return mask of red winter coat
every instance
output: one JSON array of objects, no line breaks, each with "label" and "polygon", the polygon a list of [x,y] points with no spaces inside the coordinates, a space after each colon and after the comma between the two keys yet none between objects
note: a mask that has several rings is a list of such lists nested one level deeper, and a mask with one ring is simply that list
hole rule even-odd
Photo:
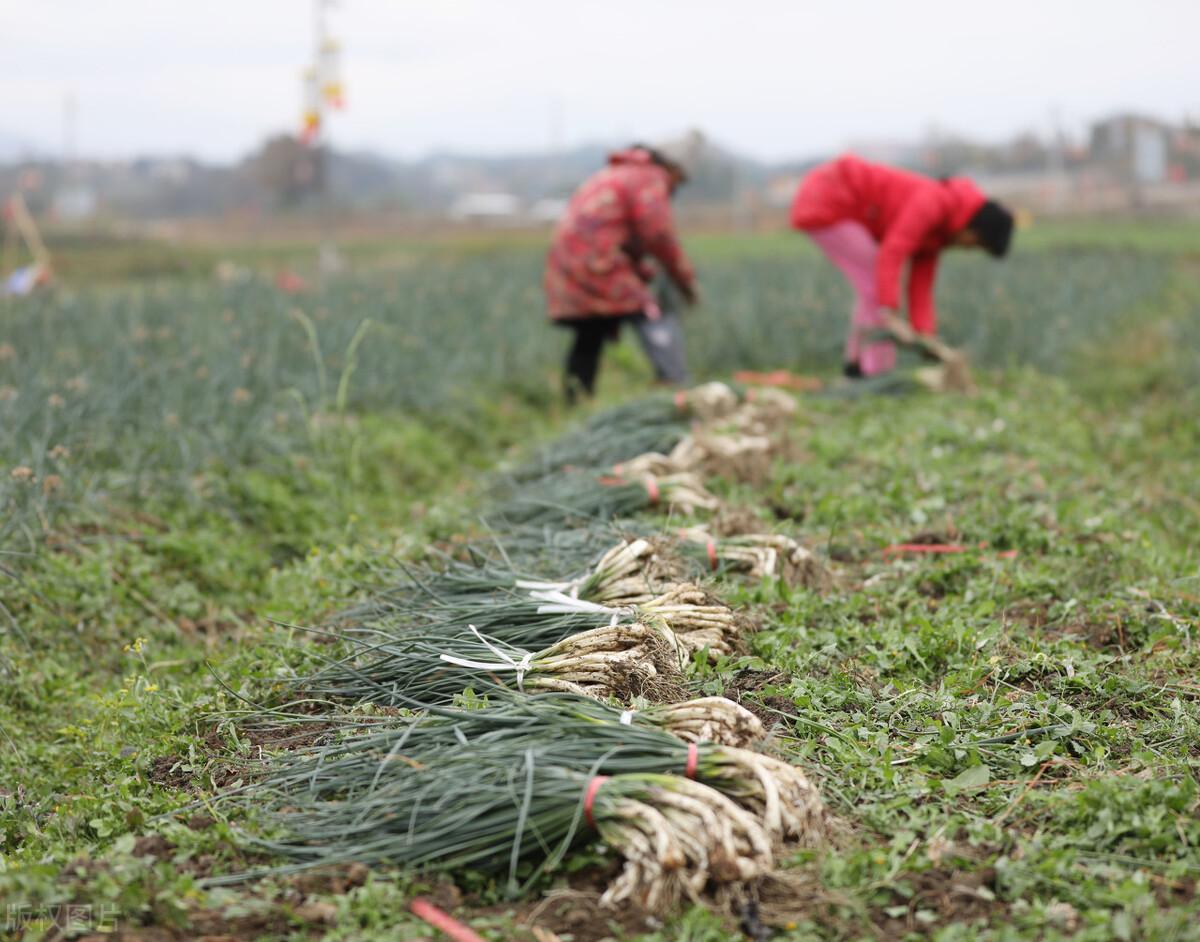
[{"label": "red winter coat", "polygon": [[936,314],[933,301],[933,286],[939,253],[956,233],[962,230],[986,200],[970,179],[956,178],[940,181],[915,173],[865,161],[853,155],[846,155],[813,170],[802,182],[790,209],[793,228],[814,231],[849,219],[864,224],[880,245],[876,266],[877,301],[886,308],[899,308],[901,272],[905,263],[911,258],[908,286],[909,320],[916,331],[932,334],[936,328]]},{"label": "red winter coat", "polygon": [[544,281],[549,317],[558,320],[611,316],[641,312],[653,298],[646,282],[653,272],[645,262],[646,255],[656,258],[675,282],[686,290],[694,281],[693,269],[677,240],[670,205],[670,178],[667,171],[653,162],[647,151],[636,148],[611,154],[608,166],[585,181],[573,196],[555,232],[545,265]]}]

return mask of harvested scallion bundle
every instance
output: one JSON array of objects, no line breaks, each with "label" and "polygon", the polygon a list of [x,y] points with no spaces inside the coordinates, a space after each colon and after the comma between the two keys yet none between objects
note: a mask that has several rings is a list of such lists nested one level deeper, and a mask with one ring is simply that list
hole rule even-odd
[{"label": "harvested scallion bundle", "polygon": [[713,572],[739,572],[754,578],[780,578],[790,585],[819,589],[828,587],[832,579],[827,569],[813,553],[791,538],[783,534],[749,533],[718,539],[702,528],[689,528],[679,531],[680,537],[696,556],[701,549]]},{"label": "harvested scallion bundle", "polygon": [[507,870],[514,887],[523,857],[543,857],[545,867],[556,867],[584,824],[594,825],[607,844],[627,858],[626,869],[607,896],[613,902],[636,897],[656,908],[697,893],[707,883],[752,879],[772,865],[774,847],[792,839],[811,845],[823,839],[827,819],[818,793],[799,770],[770,756],[705,742],[686,743],[655,724],[665,723],[694,731],[701,711],[717,716],[716,727],[741,737],[756,725],[738,710],[706,703],[621,712],[582,698],[553,695],[518,697],[499,693],[483,708],[434,710],[411,718],[356,719],[346,735],[325,746],[285,755],[238,796],[270,811],[288,836],[256,844],[310,865],[352,860],[387,861],[418,868]]},{"label": "harvested scallion bundle", "polygon": [[685,899],[696,899],[707,885],[752,880],[769,872],[775,863],[770,838],[754,815],[714,788],[676,776],[656,773],[588,774],[548,763],[531,750],[521,754],[427,767],[402,783],[392,782],[346,800],[287,796],[271,819],[286,832],[282,837],[247,842],[250,847],[292,858],[296,864],[273,872],[287,872],[345,862],[387,863],[423,871],[461,872],[465,867],[507,875],[510,894],[543,872],[556,870],[571,847],[589,837],[597,837],[626,863],[600,900],[605,906],[633,901],[650,910],[667,911]]},{"label": "harvested scallion bundle", "polygon": [[[522,689],[555,689],[625,700],[640,696],[660,701],[680,697],[684,689],[682,666],[700,651],[713,658],[735,654],[754,624],[697,586],[683,582],[654,597],[637,596],[634,606],[602,604],[543,587],[530,590],[528,598],[512,597],[501,610],[490,610],[476,602],[468,611],[485,616],[489,627],[447,620],[434,627],[416,628],[404,620],[394,629],[385,618],[369,627],[348,628],[344,635],[354,650],[315,674],[292,679],[291,686],[306,695],[392,704],[412,698],[425,702],[445,703],[471,685],[510,683]],[[636,561],[640,540],[615,549],[616,569],[594,573],[595,581],[586,584],[617,590],[629,583],[626,576],[606,581],[605,572],[625,573],[630,560]]]},{"label": "harvested scallion bundle", "polygon": [[737,613],[704,590],[695,585],[684,583],[675,586],[662,595],[637,605],[637,610],[643,618],[660,620],[669,627],[676,638],[681,649],[690,655],[706,649],[712,657],[730,655],[741,647],[741,638],[754,630],[754,625],[749,619]]},{"label": "harvested scallion bundle", "polygon": [[599,477],[590,472],[572,472],[542,483],[537,487],[524,488],[502,503],[489,519],[494,526],[529,524],[553,524],[566,527],[579,520],[610,520],[653,507],[690,515],[698,510],[716,510],[719,506],[717,499],[707,491],[698,477],[687,472],[656,478],[650,475],[640,479],[627,479],[619,476]]},{"label": "harvested scallion bundle", "polygon": [[482,708],[463,709],[431,706],[421,715],[363,723],[355,719],[348,728],[353,735],[329,745],[286,755],[268,781],[275,785],[322,793],[375,788],[383,783],[406,780],[425,771],[480,756],[534,754],[563,767],[606,774],[634,772],[676,773],[712,785],[763,815],[774,840],[811,840],[824,829],[823,806],[818,793],[799,769],[783,761],[742,748],[710,742],[685,742],[677,733],[698,732],[701,712],[709,712],[709,727],[727,740],[741,740],[761,728],[741,709],[720,698],[684,704],[651,706],[642,711],[620,710],[584,697],[554,693],[522,696],[496,688]]},{"label": "harvested scallion bundle", "polygon": [[647,601],[686,576],[687,568],[668,548],[664,541],[639,538],[623,540],[609,549],[586,575],[563,582],[517,581],[517,587],[533,590],[535,596],[548,600],[556,596],[569,596],[616,607],[631,606]]},{"label": "harvested scallion bundle", "polygon": [[686,472],[699,473],[742,481],[756,481],[764,478],[770,467],[772,452],[771,438],[760,434],[752,435],[739,432],[719,434],[697,432],[683,437],[668,454],[648,452],[615,465],[613,469],[615,474],[633,478],[649,475],[660,477]]},{"label": "harvested scallion bundle", "polygon": [[533,459],[510,475],[514,481],[524,482],[556,475],[566,470],[599,470],[648,452],[668,452],[686,435],[692,420],[710,421],[727,417],[738,408],[739,396],[725,384],[713,382],[668,396],[654,396],[618,406],[594,415],[575,431],[538,450]]},{"label": "harvested scallion bundle", "polygon": [[486,634],[474,626],[448,634],[405,636],[367,647],[365,653],[375,659],[361,662],[352,655],[311,676],[294,679],[293,686],[307,695],[400,705],[413,699],[428,703],[447,703],[467,688],[503,684],[523,690],[561,690],[603,698],[614,697],[627,701],[637,697],[659,700],[680,699],[684,691],[682,664],[692,648],[684,647],[662,623],[642,624],[632,623],[607,625],[569,634],[540,651],[531,651]]}]

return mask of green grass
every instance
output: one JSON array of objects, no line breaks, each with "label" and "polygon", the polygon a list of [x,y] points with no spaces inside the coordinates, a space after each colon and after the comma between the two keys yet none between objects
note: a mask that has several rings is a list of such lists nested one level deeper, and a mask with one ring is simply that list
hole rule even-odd
[{"label": "green grass", "polygon": [[[1095,939],[1196,938],[1200,737],[1196,644],[1200,623],[1197,350],[1200,298],[1187,262],[1054,248],[1010,269],[955,263],[944,288],[949,330],[980,346],[987,372],[978,398],[806,399],[795,432],[807,459],[778,467],[763,490],[721,489],[837,560],[840,588],[823,596],[767,584],[742,588],[739,598],[770,620],[751,657],[704,676],[710,689],[747,688],[781,715],[780,741],[815,772],[849,834],[837,851],[792,861],[818,891],[779,904],[794,925],[784,938]],[[250,290],[231,301],[203,286],[120,287],[32,313],[8,308],[6,335],[34,360],[0,363],[14,388],[36,383],[39,405],[0,435],[6,467],[67,442],[66,472],[82,479],[41,529],[48,504],[33,500],[0,568],[0,926],[71,903],[92,907],[88,920],[253,938],[422,938],[422,929],[401,914],[414,884],[388,872],[321,884],[279,880],[239,890],[201,891],[198,876],[243,866],[223,820],[156,817],[230,784],[227,752],[256,748],[207,718],[267,689],[284,666],[322,652],[287,624],[314,624],[375,581],[374,567],[472,519],[472,479],[512,448],[562,427],[550,402],[558,338],[529,310],[531,345],[516,367],[538,377],[514,393],[506,369],[486,373],[464,411],[453,397],[422,406],[379,347],[367,347],[338,410],[342,355],[363,317],[403,326],[416,296],[439,318],[486,297],[491,318],[517,318],[536,257],[483,251],[464,260],[451,284],[383,271],[343,285],[316,327],[327,375],[321,387],[308,335],[269,292]],[[811,262],[735,256],[723,245],[709,259],[709,305],[692,330],[700,364],[712,371],[794,355],[815,366],[836,342],[844,297]],[[531,938],[494,886],[471,882],[473,923],[491,939]],[[696,909],[641,938],[677,942],[738,937],[723,917]],[[954,557],[884,559],[884,546],[930,532],[988,548]],[[256,421],[243,425],[231,392],[247,383],[238,355],[248,346],[271,365],[248,387]],[[152,356],[111,348],[109,327],[131,330],[170,327]],[[645,375],[632,350],[619,349],[607,385],[638,388]],[[202,383],[170,365],[193,348],[210,371]],[[305,402],[294,431],[279,431],[274,414],[287,402]],[[221,315],[227,305],[256,330],[234,339]],[[70,420],[39,403],[60,388]],[[83,372],[89,385],[72,400],[62,381]],[[118,395],[131,375],[147,386],[142,398]],[[159,424],[167,409],[189,418],[164,434]],[[797,330],[792,290],[809,299]]]},{"label": "green grass", "polygon": [[[59,277],[75,286],[167,277],[208,279],[222,260],[273,272],[287,267],[309,274],[315,264],[316,250],[312,237],[281,238],[278,234],[260,238],[223,234],[220,244],[199,236],[180,242],[117,235],[102,227],[50,229],[46,233]],[[1103,248],[1175,255],[1200,253],[1200,226],[1195,221],[1166,219],[1091,218],[1087,219],[1038,219],[1017,233],[1016,250],[1022,253],[1071,248]],[[450,231],[437,236],[401,234],[390,235],[366,234],[352,229],[339,237],[339,251],[353,266],[387,267],[445,255],[483,254],[520,248],[537,254],[545,250],[549,229],[514,232]],[[792,257],[813,252],[806,239],[786,229],[786,213],[778,213],[776,230],[752,233],[697,232],[686,236],[687,247],[701,260]],[[313,220],[300,221],[311,229]]]}]

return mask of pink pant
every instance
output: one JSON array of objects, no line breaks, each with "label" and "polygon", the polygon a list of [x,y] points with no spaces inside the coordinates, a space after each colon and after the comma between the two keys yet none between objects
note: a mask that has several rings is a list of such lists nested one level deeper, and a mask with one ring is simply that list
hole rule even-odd
[{"label": "pink pant", "polygon": [[854,220],[807,232],[834,265],[840,270],[855,291],[856,298],[845,348],[845,362],[858,363],[863,375],[875,375],[893,370],[896,360],[896,347],[891,341],[865,342],[865,336],[884,327],[876,292],[876,261],[878,246],[868,229]]}]

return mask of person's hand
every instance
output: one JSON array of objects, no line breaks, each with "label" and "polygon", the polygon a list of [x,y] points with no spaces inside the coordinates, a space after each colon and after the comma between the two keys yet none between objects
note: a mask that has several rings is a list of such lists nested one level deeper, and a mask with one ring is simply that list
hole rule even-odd
[{"label": "person's hand", "polygon": [[699,293],[696,283],[693,281],[680,286],[680,291],[686,303],[690,307],[695,307],[699,302]]},{"label": "person's hand", "polygon": [[918,343],[918,336],[909,323],[896,315],[889,312],[884,312],[884,322],[889,332],[901,343],[907,346],[912,346]]}]

